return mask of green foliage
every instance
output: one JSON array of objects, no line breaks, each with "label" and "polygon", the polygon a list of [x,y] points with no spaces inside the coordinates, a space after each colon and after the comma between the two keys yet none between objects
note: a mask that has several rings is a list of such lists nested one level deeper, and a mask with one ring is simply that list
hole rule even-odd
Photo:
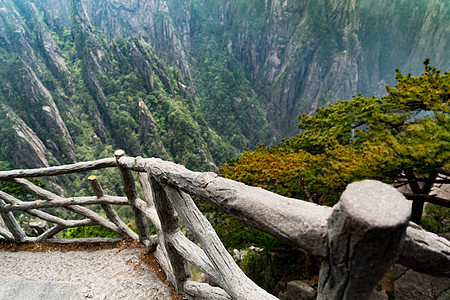
[{"label": "green foliage", "polygon": [[[353,100],[343,101],[318,109],[312,116],[302,115],[298,126],[301,130],[300,134],[274,147],[268,148],[262,145],[251,152],[246,150],[239,158],[229,161],[221,170],[222,176],[267,189],[285,196],[302,199],[325,205],[334,205],[347,185],[351,182],[366,179],[375,179],[399,185],[411,184],[415,193],[429,194],[430,190],[425,189],[429,182],[439,182],[446,179],[437,175],[440,170],[449,168],[449,155],[450,128],[449,117],[450,85],[449,75],[429,66],[429,61],[425,60],[425,73],[418,77],[404,76],[398,69],[396,78],[398,82],[395,88],[387,86],[388,96],[381,98],[356,96]],[[247,241],[270,252],[276,250],[265,240],[261,238],[262,234],[258,232],[248,231],[234,219],[223,217],[215,227],[224,242],[236,247],[240,242],[245,245]],[[268,278],[277,278],[273,274],[269,276],[260,275],[268,271],[264,266],[274,266],[262,253],[252,253],[240,264],[248,275],[261,285],[270,288],[271,284],[264,281]],[[424,218],[424,226],[433,231],[440,232],[448,229],[449,221],[448,208],[428,205],[427,211],[428,216]],[[420,189],[416,189],[418,182],[423,182]],[[290,249],[285,246],[278,246],[282,249]],[[300,262],[297,266],[305,265]]]},{"label": "green foliage", "polygon": [[[172,159],[193,169],[209,169],[213,156],[217,158],[224,157],[226,149],[215,145],[225,144],[214,133],[210,133],[191,98],[179,88],[185,84],[179,70],[167,66],[155,56],[150,46],[141,40],[117,38],[111,45],[101,44],[96,52],[102,51],[106,55],[103,59],[106,71],[96,71],[82,74],[83,81],[87,82],[91,81],[93,75],[98,79],[104,93],[108,106],[102,107],[100,113],[107,121],[113,144],[117,148],[122,148],[130,155],[152,156],[156,155],[166,159]],[[92,68],[92,63],[89,58],[81,55],[82,65],[86,68]],[[84,33],[84,38],[90,39],[92,35]]]},{"label": "green foliage", "polygon": [[[25,190],[25,189],[13,182],[7,181],[0,181],[0,190],[9,194],[17,198],[22,199],[26,198],[29,193],[29,192]],[[36,185],[42,188],[45,188],[46,184],[37,179],[33,178],[26,178],[27,180]]]},{"label": "green foliage", "polygon": [[[348,101],[338,101],[335,105],[319,108],[312,116],[304,115],[300,116],[299,127],[302,133],[270,149],[259,147],[253,152],[246,152],[235,161],[224,166],[221,173],[230,178],[242,181],[248,184],[260,186],[286,196],[300,198],[318,203],[331,205],[337,202],[342,191],[351,182],[364,179],[375,179],[402,185],[419,181],[430,182],[443,179],[438,177],[439,170],[450,166],[450,153],[449,149],[450,131],[449,107],[450,83],[449,75],[429,66],[429,61],[425,60],[425,73],[418,77],[404,76],[398,69],[396,78],[398,82],[395,88],[387,87],[389,95],[382,98],[369,98],[358,96]],[[414,192],[428,194],[431,185],[428,190],[422,189]]]},{"label": "green foliage", "polygon": [[[315,155],[303,150],[296,151],[284,146],[269,149],[261,146],[252,152],[245,152],[239,159],[224,166],[221,170],[223,176],[246,183],[250,185],[262,187],[287,197],[303,199],[316,203],[333,205],[350,180],[361,179],[371,175],[376,178],[376,173],[371,171],[370,166],[374,163],[373,158],[365,153],[359,153],[354,150],[340,146],[331,151]],[[363,174],[359,174],[363,170]]]},{"label": "green foliage", "polygon": [[[183,77],[179,69],[168,66],[156,56],[151,46],[138,38],[118,38],[110,43],[98,30],[82,21],[77,12],[73,11],[71,26],[66,28],[50,15],[42,17],[31,15],[22,24],[19,20],[16,27],[6,22],[6,33],[13,42],[21,45],[30,42],[33,56],[31,60],[28,48],[20,46],[0,49],[0,124],[0,161],[10,161],[14,168],[26,167],[17,150],[23,148],[20,130],[24,131],[23,122],[30,127],[48,150],[45,155],[50,164],[59,164],[98,159],[105,152],[112,153],[111,149],[124,149],[128,155],[154,156],[175,161],[195,170],[215,170],[215,164],[222,164],[231,156],[237,155],[238,151],[229,140],[221,138],[206,122],[191,94],[191,83]],[[54,40],[57,53],[64,57],[64,67],[58,67],[42,46],[49,41],[43,41],[43,37]],[[53,118],[42,112],[42,106],[55,107],[71,136],[62,134]],[[65,183],[69,190],[82,191],[86,186],[78,175],[71,175]],[[21,25],[35,40],[25,40],[16,33]],[[237,136],[234,140],[242,140],[243,136]],[[72,180],[77,183],[70,186]],[[37,10],[44,9],[38,5]]]},{"label": "green foliage", "polygon": [[[230,34],[232,25],[223,22],[223,20],[207,19],[201,30],[194,40],[192,54],[196,62],[195,72],[197,93],[197,100],[199,108],[209,126],[222,137],[229,141],[232,146],[227,149],[232,156],[237,154],[236,149],[242,149],[246,147],[252,148],[256,146],[258,142],[269,142],[273,135],[270,131],[261,106],[257,99],[251,83],[249,72],[237,58],[230,54],[229,48],[233,38]],[[237,9],[244,11],[248,9],[246,2],[240,2]],[[198,6],[197,10],[202,11],[202,7]],[[211,3],[212,7],[220,3]],[[258,20],[262,20],[262,16],[258,16]]]},{"label": "green foliage", "polygon": [[429,203],[425,207],[426,215],[422,217],[422,221],[421,225],[428,230],[435,233],[442,233],[450,231],[450,208],[440,206]]},{"label": "green foliage", "polygon": [[[119,237],[119,234],[116,233],[100,225],[93,225],[95,226],[90,226],[76,227],[67,229],[67,231],[63,236],[63,238],[87,238],[94,237],[98,238],[115,237]],[[137,229],[131,223],[127,223],[128,227],[137,233]]]},{"label": "green foliage", "polygon": [[96,225],[94,226],[80,227],[70,228],[66,230],[68,231],[64,234],[63,238],[77,238],[98,237],[118,237],[119,235],[100,225]]},{"label": "green foliage", "polygon": [[11,166],[9,162],[7,161],[0,161],[0,171],[4,171],[12,169],[11,168]]},{"label": "green foliage", "polygon": [[123,205],[116,209],[116,212],[121,219],[123,220],[127,220],[127,222],[129,222],[134,219],[134,214],[132,209],[131,206],[127,205]]}]

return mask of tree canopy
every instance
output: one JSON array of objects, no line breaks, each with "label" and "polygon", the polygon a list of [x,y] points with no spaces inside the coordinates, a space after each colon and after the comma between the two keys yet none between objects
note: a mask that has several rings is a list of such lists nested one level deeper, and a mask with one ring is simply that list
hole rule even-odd
[{"label": "tree canopy", "polygon": [[408,199],[413,200],[413,221],[420,222],[424,201],[450,207],[449,199],[437,197],[431,190],[439,184],[450,184],[450,131],[449,103],[450,99],[450,80],[448,71],[443,73],[430,65],[428,58],[424,62],[424,71],[420,76],[404,75],[397,69],[395,87],[386,86],[388,95],[380,98],[356,96],[351,100],[340,100],[336,104],[317,109],[313,115],[301,114],[298,126],[301,133],[270,149],[261,146],[252,152],[246,152],[236,160],[230,162],[222,168],[223,175],[249,184],[263,187],[287,196],[299,198],[317,203],[331,205],[337,202],[341,193],[350,182],[366,179],[376,179],[402,188],[401,190]]}]

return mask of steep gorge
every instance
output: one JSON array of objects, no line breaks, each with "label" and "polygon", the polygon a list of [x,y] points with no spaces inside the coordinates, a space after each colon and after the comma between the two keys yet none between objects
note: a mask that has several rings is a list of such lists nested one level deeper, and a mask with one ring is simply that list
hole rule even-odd
[{"label": "steep gorge", "polygon": [[259,102],[263,105],[272,125],[281,136],[296,134],[297,115],[301,113],[309,113],[319,106],[334,102],[338,99],[347,99],[359,93],[369,96],[374,95],[380,96],[385,93],[384,85],[394,82],[394,70],[397,66],[406,73],[411,72],[417,74],[421,71],[423,58],[430,57],[433,65],[446,70],[450,67],[450,2],[441,0],[425,1],[417,0],[409,1],[331,0],[309,1],[239,1],[201,1],[201,6],[211,12],[212,16],[204,27],[214,24],[224,29],[222,45],[243,64],[250,77]]},{"label": "steep gorge", "polygon": [[359,93],[370,96],[384,94],[384,85],[394,82],[394,68],[417,74],[425,57],[430,57],[434,66],[446,70],[450,68],[450,3],[445,0],[378,1],[370,0],[251,0],[62,0],[0,0],[0,124],[0,161],[8,161],[13,167],[36,167],[96,158],[106,155],[114,148],[123,148],[130,154],[157,156],[174,160],[196,169],[213,169],[246,147],[253,147],[260,143],[270,144],[297,133],[298,114],[312,112],[316,108]]},{"label": "steep gorge", "polygon": [[[331,0],[309,1],[278,0],[230,1],[221,0],[123,1],[100,1],[86,0],[88,11],[93,23],[104,31],[109,37],[139,35],[153,45],[157,54],[170,64],[178,67],[191,80],[191,91],[198,93],[202,85],[201,75],[193,76],[198,68],[203,72],[202,63],[208,57],[208,48],[215,44],[214,53],[222,53],[221,58],[230,61],[236,60],[243,66],[256,100],[255,105],[264,108],[259,116],[269,121],[268,127],[275,135],[261,135],[266,143],[272,138],[286,137],[296,133],[297,114],[310,113],[316,108],[334,102],[338,99],[347,99],[359,93],[379,96],[385,93],[384,85],[394,82],[394,69],[398,67],[405,72],[420,73],[423,59],[430,57],[434,66],[444,69],[450,68],[450,3],[444,0],[383,1],[363,0]],[[200,91],[199,102],[214,96],[207,92],[202,96]],[[234,113],[231,102],[227,108],[229,113]],[[233,74],[232,67],[224,65],[228,72]],[[219,130],[212,119],[210,123]],[[208,109],[200,109],[208,114]]]}]

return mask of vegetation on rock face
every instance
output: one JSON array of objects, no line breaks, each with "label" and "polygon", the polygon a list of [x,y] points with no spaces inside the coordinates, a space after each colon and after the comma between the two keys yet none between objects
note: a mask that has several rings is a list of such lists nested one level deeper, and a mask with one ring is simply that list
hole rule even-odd
[{"label": "vegetation on rock face", "polygon": [[[103,153],[109,144],[113,149],[124,148],[130,155],[161,156],[200,170],[213,169],[212,164],[220,165],[246,147],[252,149],[259,143],[270,144],[295,130],[295,115],[334,101],[337,97],[362,91],[372,92],[376,83],[386,79],[386,67],[398,60],[410,67],[414,62],[405,59],[423,57],[420,51],[432,52],[423,40],[440,34],[446,26],[447,5],[435,0],[430,5],[417,1],[405,4],[382,3],[390,9],[374,8],[370,1],[358,4],[332,1],[324,5],[306,1],[220,1],[179,0],[166,2],[155,0],[152,5],[142,6],[132,1],[115,6],[106,1],[16,1],[7,0],[1,13],[4,23],[0,53],[0,85],[0,136],[2,141],[11,141],[0,146],[0,159],[10,161],[14,167],[29,167],[67,163]],[[412,55],[395,55],[393,40],[402,44],[420,44]],[[447,39],[442,39],[432,54],[440,65],[445,65]],[[416,17],[405,21],[404,13],[397,19],[398,6],[405,11],[414,11]],[[426,19],[422,33],[416,23]],[[27,155],[27,159],[20,159],[17,148]],[[401,34],[405,28],[417,30],[409,34]],[[443,24],[433,29],[429,22]],[[383,49],[393,49],[388,54],[380,53]],[[377,28],[397,28],[388,32]],[[391,21],[404,26],[390,26]],[[383,31],[383,40],[378,34]],[[395,39],[400,34],[404,39]]]},{"label": "vegetation on rock face", "polygon": [[[74,1],[70,27],[64,27],[55,16],[46,13],[43,19],[39,7],[25,1],[20,11],[23,17],[10,15],[5,29],[6,46],[0,48],[0,83],[3,87],[0,91],[0,160],[9,161],[14,168],[44,166],[91,160],[112,155],[114,149],[122,148],[130,155],[155,156],[175,161],[195,170],[214,170],[229,157],[237,154],[238,150],[231,142],[221,137],[208,126],[187,88],[187,83],[177,68],[169,67],[157,57],[149,44],[138,38],[118,38],[111,42],[89,23],[80,2]],[[235,145],[243,146],[236,141]]]},{"label": "vegetation on rock face", "polygon": [[[366,95],[385,95],[384,82],[393,83],[392,66],[397,66],[414,74],[420,74],[420,61],[428,55],[436,65],[447,70],[449,65],[450,40],[447,33],[450,4],[447,0],[418,0],[395,2],[386,0],[372,1],[334,0],[322,2],[301,0],[273,1],[256,0],[252,1],[236,0],[151,0],[152,5],[139,5],[140,1],[117,1],[122,5],[111,5],[110,1],[85,0],[90,20],[112,40],[118,36],[129,37],[137,34],[153,46],[157,55],[169,65],[179,67],[189,89],[198,99],[198,108],[211,128],[233,141],[233,145],[249,143],[251,149],[258,143],[280,142],[279,137],[288,137],[296,134],[297,113],[309,113],[318,107],[333,103],[338,99],[346,99],[360,92]],[[257,109],[247,110],[245,99]],[[234,81],[242,82],[236,86]]]},{"label": "vegetation on rock face", "polygon": [[[296,114],[309,113],[318,107],[333,103],[338,99],[346,99],[360,92],[366,95],[384,96],[384,82],[393,83],[392,66],[397,66],[415,74],[420,74],[420,60],[429,55],[440,68],[449,68],[449,40],[446,31],[450,6],[448,1],[438,0],[429,1],[417,0],[403,2],[381,1],[360,1],[334,0],[325,2],[309,1],[268,1],[216,0],[210,1],[188,0],[172,1],[168,14],[175,20],[175,25],[189,43],[185,50],[194,57],[192,65],[195,69],[206,60],[211,63],[211,51],[196,51],[215,45],[213,54],[223,53],[229,56],[228,62],[233,61],[240,63],[256,95],[256,99],[264,109],[274,136],[287,137],[296,133]],[[184,19],[176,9],[183,4],[188,7],[183,13]]]},{"label": "vegetation on rock face", "polygon": [[303,132],[275,147],[268,149],[262,146],[252,152],[246,152],[236,160],[226,164],[222,171],[225,176],[253,185],[260,186],[287,196],[299,198],[318,203],[332,205],[338,201],[340,195],[347,185],[353,181],[368,179],[375,179],[405,187],[405,196],[414,201],[412,221],[420,222],[424,201],[433,202],[449,206],[449,201],[430,194],[434,184],[449,183],[450,153],[449,149],[450,127],[449,103],[450,99],[450,79],[448,71],[444,73],[430,66],[428,58],[425,62],[425,72],[416,78],[410,75],[404,76],[398,69],[396,78],[398,82],[395,87],[387,87],[388,95],[381,98],[356,96],[353,100],[339,101],[334,105],[318,109],[312,116],[302,115],[298,126]]},{"label": "vegetation on rock face", "polygon": [[131,155],[158,156],[167,159],[172,159],[194,169],[206,169],[211,168],[210,164],[214,164],[212,153],[217,157],[226,156],[222,152],[233,149],[227,145],[211,130],[207,127],[185,87],[182,76],[176,69],[167,67],[164,62],[157,58],[149,44],[137,39],[126,39],[118,38],[113,43],[108,45],[100,36],[83,23],[77,23],[71,26],[75,33],[75,44],[77,48],[77,52],[81,60],[83,77],[94,99],[97,110],[104,121],[108,133],[113,138],[114,144],[117,148],[122,148]]},{"label": "vegetation on rock face", "polygon": [[229,141],[237,149],[243,149],[247,147],[253,147],[259,141],[270,141],[271,135],[268,122],[261,106],[257,99],[247,75],[242,65],[223,46],[224,32],[223,28],[212,27],[203,31],[195,40],[193,55],[197,58],[197,68],[196,72],[197,86],[197,100],[199,109],[203,114],[207,123],[222,137]]}]

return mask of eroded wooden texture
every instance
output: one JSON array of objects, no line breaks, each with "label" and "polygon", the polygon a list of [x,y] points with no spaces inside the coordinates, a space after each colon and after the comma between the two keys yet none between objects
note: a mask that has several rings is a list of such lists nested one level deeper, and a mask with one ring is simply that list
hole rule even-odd
[{"label": "eroded wooden texture", "polygon": [[232,297],[238,299],[251,299],[255,300],[266,299],[277,299],[258,286],[245,275],[228,252],[220,240],[212,226],[198,209],[194,203],[190,196],[170,186],[165,186],[164,189],[167,195],[171,200],[176,208],[178,213],[185,222],[197,241],[200,243],[202,249],[211,262],[212,272],[214,280],[219,280],[217,283]]},{"label": "eroded wooden texture", "polygon": [[[101,205],[108,219],[116,225],[121,232],[121,236],[128,237],[135,239],[139,238],[138,234],[133,231],[121,220],[110,204],[103,204]],[[91,176],[87,178],[90,182],[92,188],[98,199],[104,197],[105,193],[98,180],[95,176]]]},{"label": "eroded wooden texture", "polygon": [[208,284],[191,281],[187,281],[184,285],[184,289],[187,295],[187,296],[191,296],[190,299],[203,300],[232,300],[233,298],[228,295],[225,291],[217,287],[213,287]]},{"label": "eroded wooden texture", "polygon": [[401,251],[402,254],[398,262],[399,263],[418,272],[426,273],[435,276],[439,276],[450,277],[450,241],[433,233],[426,231],[419,226],[411,222],[410,222],[406,232],[406,236]]},{"label": "eroded wooden texture", "polygon": [[153,249],[155,257],[162,268],[167,275],[170,282],[176,282],[173,269],[169,259],[165,245],[165,240],[164,233],[162,229],[160,220],[157,212],[155,208],[154,199],[154,194],[152,190],[149,177],[147,173],[138,173],[139,181],[143,190],[145,201],[140,199],[136,199],[136,207],[138,208],[148,217],[155,227],[157,234],[157,240],[158,244],[155,243],[155,249]]},{"label": "eroded wooden texture", "polygon": [[16,211],[24,211],[33,209],[37,209],[55,207],[66,207],[74,205],[85,205],[98,204],[121,205],[128,205],[128,201],[126,197],[121,197],[111,196],[105,195],[104,197],[98,198],[94,196],[90,197],[79,197],[65,198],[59,197],[54,200],[40,200],[29,202],[23,202],[15,204],[8,204],[2,207],[1,210],[3,212]]},{"label": "eroded wooden texture", "polygon": [[10,241],[14,240],[14,236],[7,230],[3,228],[0,227],[0,237],[8,241]]},{"label": "eroded wooden texture", "polygon": [[329,254],[321,269],[317,299],[368,299],[377,283],[384,275],[389,267],[397,261],[400,256],[405,233],[411,213],[411,207],[408,201],[394,188],[380,182],[368,180],[350,184],[344,192],[339,203],[334,208],[333,214],[328,222],[328,242]]},{"label": "eroded wooden texture", "polygon": [[[123,190],[128,199],[130,205],[133,211],[135,219],[135,222],[139,237],[140,241],[146,246],[147,250],[149,250],[154,247],[150,240],[150,234],[148,225],[147,221],[143,212],[139,210],[136,206],[136,201],[139,197],[136,189],[135,184],[134,178],[132,173],[129,169],[119,166],[119,170],[121,175]],[[117,150],[115,153],[116,160],[118,160],[122,157],[124,157],[125,153],[123,150]]]},{"label": "eroded wooden texture", "polygon": [[[24,242],[26,242],[28,237],[26,235],[19,225],[11,212],[2,212],[1,215],[8,229],[13,236],[15,241],[19,243]],[[5,202],[4,201],[0,199],[0,207],[5,206]],[[4,232],[6,235],[6,237],[11,237],[8,235]]]},{"label": "eroded wooden texture", "polygon": [[48,243],[49,242],[57,244],[64,244],[79,243],[83,244],[88,243],[112,243],[119,242],[123,240],[123,237],[116,237],[114,238],[76,238],[72,239],[60,238],[56,238],[48,239]]},{"label": "eroded wooden texture", "polygon": [[[83,216],[91,220],[96,224],[101,225],[119,234],[121,233],[118,227],[113,223],[105,219],[96,213],[84,207],[77,205],[70,205],[66,207],[66,208]],[[35,185],[27,180],[18,178],[11,180],[21,186],[27,190],[35,194],[40,197],[41,197],[50,202],[64,201],[65,199],[55,194]]]},{"label": "eroded wooden texture", "polygon": [[117,166],[115,158],[105,158],[99,160],[87,162],[83,162],[74,164],[45,168],[33,169],[25,169],[6,171],[0,171],[0,180],[8,180],[14,178],[39,177],[44,176],[52,176],[57,175],[68,174],[78,172],[87,171],[105,168]]},{"label": "eroded wooden texture", "polygon": [[177,251],[173,245],[169,241],[171,236],[180,231],[178,224],[178,218],[175,212],[175,210],[164,189],[152,176],[149,176],[149,180],[152,190],[154,203],[160,222],[163,236],[163,240],[161,244],[163,244],[169,262],[173,271],[174,279],[173,285],[174,285],[178,293],[182,293],[183,291],[184,282],[191,278],[187,262]]},{"label": "eroded wooden texture", "polygon": [[[46,221],[61,225],[65,228],[83,226],[88,226],[98,224],[93,222],[93,221],[89,219],[81,220],[65,220],[61,218],[52,215],[37,209],[28,209],[24,211],[31,215],[39,218]],[[22,205],[24,202],[0,190],[0,199],[4,200],[6,203],[14,205]]]},{"label": "eroded wooden texture", "polygon": [[[328,253],[327,233],[328,219],[332,213],[332,208],[320,206],[310,203],[280,196],[276,194],[257,188],[247,186],[241,183],[219,177],[213,173],[205,173],[193,172],[180,165],[154,158],[145,159],[141,158],[124,158],[119,159],[120,164],[135,171],[144,172],[148,171],[159,181],[181,189],[189,194],[197,196],[203,199],[247,224],[296,245],[320,257],[327,257]],[[415,270],[435,275],[450,277],[448,272],[450,261],[450,247],[448,242],[434,234],[422,230],[418,230],[412,225],[408,227],[400,255],[399,262]]]},{"label": "eroded wooden texture", "polygon": [[[0,172],[0,180],[7,179],[16,182],[45,200],[30,202],[23,202],[9,195],[0,193],[0,209],[10,231],[0,227],[0,238],[19,242],[45,240],[67,227],[100,224],[124,236],[132,236],[113,210],[111,204],[130,204],[134,210],[141,240],[146,244],[152,244],[152,250],[159,244],[155,256],[179,291],[184,291],[187,298],[210,299],[270,299],[274,297],[262,291],[242,273],[224,248],[211,226],[197,209],[191,198],[182,191],[201,198],[249,225],[269,233],[324,258],[319,287],[319,299],[366,299],[372,291],[373,287],[388,267],[397,261],[412,269],[434,275],[450,277],[450,242],[424,230],[413,223],[408,223],[410,206],[396,190],[379,182],[367,181],[350,185],[334,209],[280,196],[267,191],[220,177],[213,173],[200,173],[191,171],[182,166],[158,159],[126,158],[123,152],[116,152],[116,158],[43,169]],[[13,178],[20,177],[55,175],[96,169],[119,165],[127,198],[106,196],[99,185],[92,185],[97,197],[64,198],[42,189],[23,179]],[[22,210],[57,225],[35,238],[27,237],[10,214],[11,210]],[[191,282],[185,259],[189,261],[225,289],[216,288]],[[64,220],[37,209],[55,206],[65,207],[91,219],[76,221]],[[194,233],[201,248],[187,239],[178,228],[174,207]],[[112,223],[89,210],[74,204],[85,204],[100,203]],[[141,172],[139,176],[146,202],[138,198],[131,170]],[[158,236],[149,237],[144,215],[150,218],[157,230]]]},{"label": "eroded wooden texture", "polygon": [[303,248],[322,257],[327,255],[327,245],[326,240],[327,220],[332,211],[331,207],[326,207],[307,202],[281,196],[259,188],[247,186],[244,184],[220,177],[214,173],[205,173],[193,172],[180,165],[153,158],[148,159],[123,157],[118,160],[120,165],[136,171],[144,172],[148,170],[153,177],[160,182],[179,188],[187,193],[201,198],[249,225],[273,235]]}]

